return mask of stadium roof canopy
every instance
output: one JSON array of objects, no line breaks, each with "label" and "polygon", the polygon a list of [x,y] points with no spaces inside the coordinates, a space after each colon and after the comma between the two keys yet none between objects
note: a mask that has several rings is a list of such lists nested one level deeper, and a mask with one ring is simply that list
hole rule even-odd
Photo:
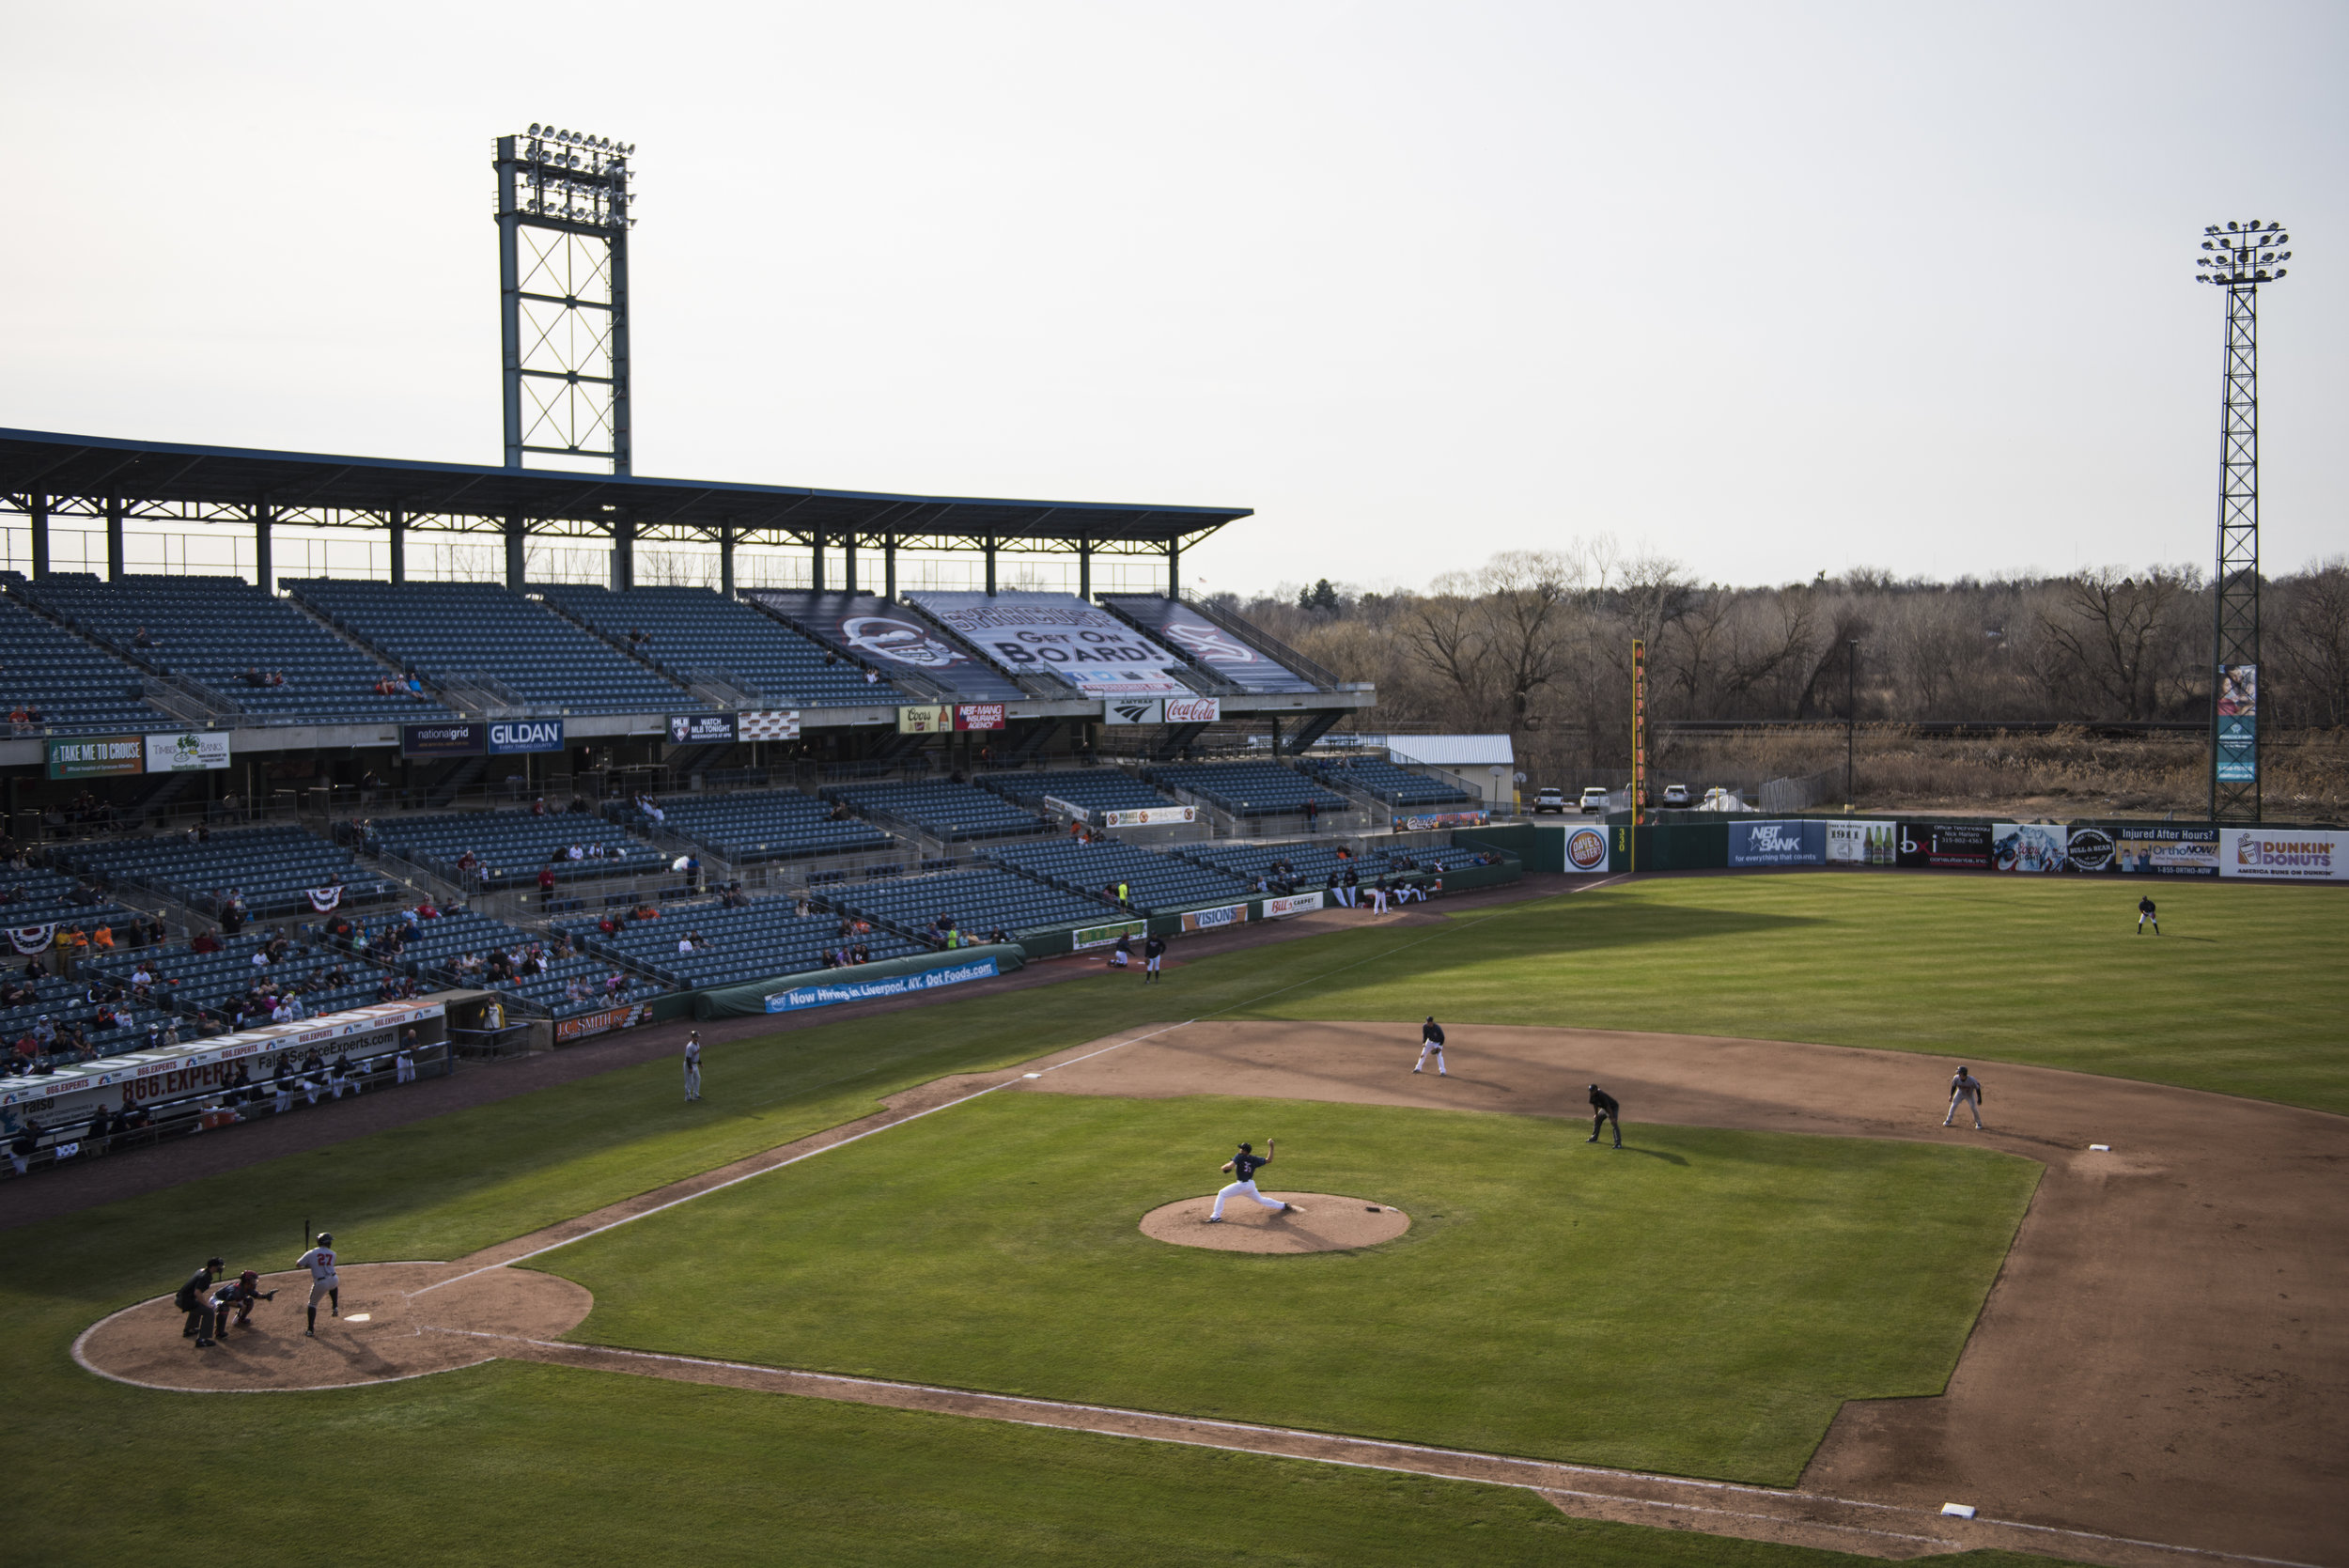
[{"label": "stadium roof canopy", "polygon": [[1110,553],[1152,553],[1188,546],[1252,509],[898,495],[782,486],[601,474],[142,442],[0,427],[0,494],[11,509],[62,516],[121,516],[146,520],[382,529],[392,527],[599,537],[632,524],[632,536],[776,546],[885,543],[914,550],[1098,551]]}]

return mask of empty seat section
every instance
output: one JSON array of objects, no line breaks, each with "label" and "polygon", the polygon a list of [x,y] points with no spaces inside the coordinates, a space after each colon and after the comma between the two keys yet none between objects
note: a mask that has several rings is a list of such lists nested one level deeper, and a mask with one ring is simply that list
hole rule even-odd
[{"label": "empty seat section", "polygon": [[906,695],[878,675],[813,642],[757,609],[706,589],[688,587],[644,587],[619,592],[594,586],[547,584],[529,589],[618,646],[630,649],[682,682],[699,672],[713,672],[783,707],[901,703]]},{"label": "empty seat section", "polygon": [[981,786],[1013,800],[1034,804],[1048,797],[1094,812],[1154,809],[1175,804],[1171,797],[1112,767],[989,775],[978,781]]},{"label": "empty seat section", "polygon": [[[159,730],[179,727],[179,722],[142,700],[139,672],[12,599],[0,599],[0,716],[22,714],[24,721],[69,733]],[[25,584],[11,583],[11,590],[22,594]]]},{"label": "empty seat section", "polygon": [[[581,951],[558,952],[559,943],[476,912],[460,908],[408,923],[416,935],[404,942],[399,955],[404,965],[435,984],[496,990],[537,1006],[557,1019],[605,1010],[622,1001],[643,1001],[667,988],[616,969],[611,961]],[[493,955],[503,955],[507,964],[497,967]]]},{"label": "empty seat section", "polygon": [[1188,791],[1239,817],[1302,812],[1310,801],[1319,811],[1344,811],[1350,803],[1288,768],[1269,762],[1241,762],[1168,766],[1145,770],[1144,777],[1162,785]]},{"label": "empty seat section", "polygon": [[433,681],[475,675],[490,676],[537,710],[580,713],[652,713],[690,711],[702,706],[675,684],[543,606],[497,584],[482,582],[388,582],[308,579],[285,583],[295,598],[391,660],[421,671]]},{"label": "empty seat section", "polygon": [[1181,601],[1161,596],[1103,596],[1098,602],[1154,635],[1158,640],[1249,691],[1271,693],[1311,693],[1322,688],[1306,675],[1285,667],[1256,643],[1268,639],[1246,637],[1209,620]]},{"label": "empty seat section", "polygon": [[875,668],[885,676],[905,674],[936,685],[956,700],[990,703],[1023,700],[1025,693],[1015,684],[982,662],[957,641],[918,612],[895,601],[870,595],[757,589],[744,592],[741,598],[858,664]]},{"label": "empty seat section", "polygon": [[[923,946],[884,929],[845,934],[839,932],[840,913],[818,910],[801,916],[791,899],[767,898],[731,908],[716,904],[667,906],[659,920],[620,920],[612,933],[601,930],[599,920],[584,917],[558,922],[556,927],[584,943],[588,951],[627,960],[681,989],[739,985],[822,969],[827,951],[861,943],[875,962],[922,952]],[[695,951],[682,955],[677,943],[690,936]]]},{"label": "empty seat section", "polygon": [[1148,851],[1106,838],[1087,846],[1066,842],[1003,847],[988,851],[985,858],[1072,891],[1114,900],[1118,885],[1125,884],[1127,903],[1147,913],[1232,903],[1245,898],[1250,891],[1248,881],[1222,869]]},{"label": "empty seat section", "polygon": [[1399,767],[1385,758],[1351,757],[1308,760],[1304,766],[1312,773],[1332,784],[1349,786],[1376,796],[1394,806],[1410,806],[1448,804],[1482,805],[1479,798],[1453,784]]},{"label": "empty seat section", "polygon": [[976,869],[896,878],[827,891],[832,901],[853,912],[917,935],[927,933],[933,922],[950,915],[967,942],[982,940],[997,928],[1014,935],[1097,924],[1117,918],[1117,910],[1097,899],[1065,891],[992,865]]},{"label": "empty seat section", "polygon": [[822,792],[827,798],[838,800],[862,814],[878,814],[902,820],[946,842],[1030,835],[1050,829],[1050,822],[990,792],[970,784],[948,782],[923,782],[877,785],[831,785]]},{"label": "empty seat section", "polygon": [[892,848],[901,841],[854,816],[835,819],[833,803],[791,791],[760,791],[737,794],[671,796],[655,800],[659,821],[633,805],[624,808],[627,820],[643,829],[657,829],[688,840],[720,859],[736,864]]},{"label": "empty seat section", "polygon": [[359,722],[409,721],[446,716],[439,704],[376,691],[396,674],[308,618],[293,606],[239,577],[133,576],[111,582],[54,580],[25,585],[24,596],[123,657],[213,689],[244,713],[280,722]]},{"label": "empty seat section", "polygon": [[373,844],[389,853],[412,861],[443,877],[480,891],[534,884],[542,869],[552,869],[559,882],[657,871],[667,862],[661,852],[602,817],[565,813],[537,815],[525,810],[383,817],[371,822],[366,830]]},{"label": "empty seat section", "polygon": [[16,929],[61,924],[79,927],[96,921],[119,919],[123,912],[111,903],[81,888],[74,878],[55,871],[36,868],[15,869],[0,866],[0,926]]},{"label": "empty seat section", "polygon": [[61,846],[56,858],[84,878],[105,877],[108,884],[134,884],[152,888],[183,904],[216,913],[232,892],[240,895],[255,919],[312,910],[308,891],[342,884],[345,897],[355,901],[382,895],[391,890],[390,882],[361,868],[349,850],[321,842],[295,827],[268,827],[214,833],[208,844],[194,844],[183,834]]}]

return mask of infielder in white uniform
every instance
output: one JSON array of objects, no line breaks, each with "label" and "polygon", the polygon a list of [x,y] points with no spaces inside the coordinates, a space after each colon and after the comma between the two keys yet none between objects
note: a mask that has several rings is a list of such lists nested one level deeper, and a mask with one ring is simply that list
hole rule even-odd
[{"label": "infielder in white uniform", "polygon": [[701,1048],[698,1042],[698,1034],[695,1031],[689,1033],[689,1041],[684,1050],[683,1063],[685,1098],[688,1103],[701,1100]]},{"label": "infielder in white uniform", "polygon": [[317,1244],[296,1261],[295,1267],[308,1267],[313,1280],[307,1306],[307,1325],[304,1337],[315,1337],[316,1309],[321,1295],[329,1298],[331,1315],[339,1318],[339,1282],[332,1234],[321,1232],[317,1235]]},{"label": "infielder in white uniform", "polygon": [[1254,1179],[1254,1172],[1273,1159],[1277,1141],[1268,1141],[1267,1154],[1261,1157],[1252,1155],[1252,1144],[1241,1142],[1235,1157],[1221,1167],[1222,1172],[1235,1174],[1237,1179],[1218,1192],[1211,1214],[1205,1222],[1211,1223],[1222,1222],[1222,1209],[1226,1200],[1237,1195],[1245,1195],[1263,1206],[1284,1213],[1293,1211],[1293,1204],[1266,1197],[1258,1190]]},{"label": "infielder in white uniform", "polygon": [[1983,1096],[1983,1084],[1971,1076],[1968,1067],[1961,1065],[1951,1081],[1949,1110],[1943,1125],[1949,1126],[1961,1104],[1967,1105],[1972,1112],[1975,1128],[1980,1131],[1983,1127],[1980,1112]]}]

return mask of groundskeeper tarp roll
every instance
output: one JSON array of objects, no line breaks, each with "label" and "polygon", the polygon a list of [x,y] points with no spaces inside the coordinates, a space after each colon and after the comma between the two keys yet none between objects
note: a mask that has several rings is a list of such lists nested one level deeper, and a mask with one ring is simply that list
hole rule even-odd
[{"label": "groundskeeper tarp roll", "polygon": [[845,968],[801,972],[701,992],[693,998],[694,1016],[699,1018],[754,1016],[900,995],[917,995],[1023,969],[1025,955],[1019,943],[977,945]]}]

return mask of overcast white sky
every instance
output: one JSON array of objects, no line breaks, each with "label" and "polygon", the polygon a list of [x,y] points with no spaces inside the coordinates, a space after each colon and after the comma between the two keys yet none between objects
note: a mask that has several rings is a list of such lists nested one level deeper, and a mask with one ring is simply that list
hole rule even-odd
[{"label": "overcast white sky", "polygon": [[0,258],[0,424],[129,437],[495,463],[500,452],[490,137],[540,118],[639,143],[641,225],[633,237],[638,473],[922,492],[1254,506],[1258,514],[1187,558],[1187,585],[1244,590],[1316,577],[1408,585],[1497,550],[1608,533],[1725,582],[1779,582],[1864,564],[1939,576],[2211,556],[2222,301],[2190,280],[2201,225],[2230,217],[2286,220],[2298,259],[2263,300],[2264,558],[2277,570],[2349,546],[2349,8],[2341,5],[1672,6],[1253,4],[222,7],[0,3],[10,231]]}]

